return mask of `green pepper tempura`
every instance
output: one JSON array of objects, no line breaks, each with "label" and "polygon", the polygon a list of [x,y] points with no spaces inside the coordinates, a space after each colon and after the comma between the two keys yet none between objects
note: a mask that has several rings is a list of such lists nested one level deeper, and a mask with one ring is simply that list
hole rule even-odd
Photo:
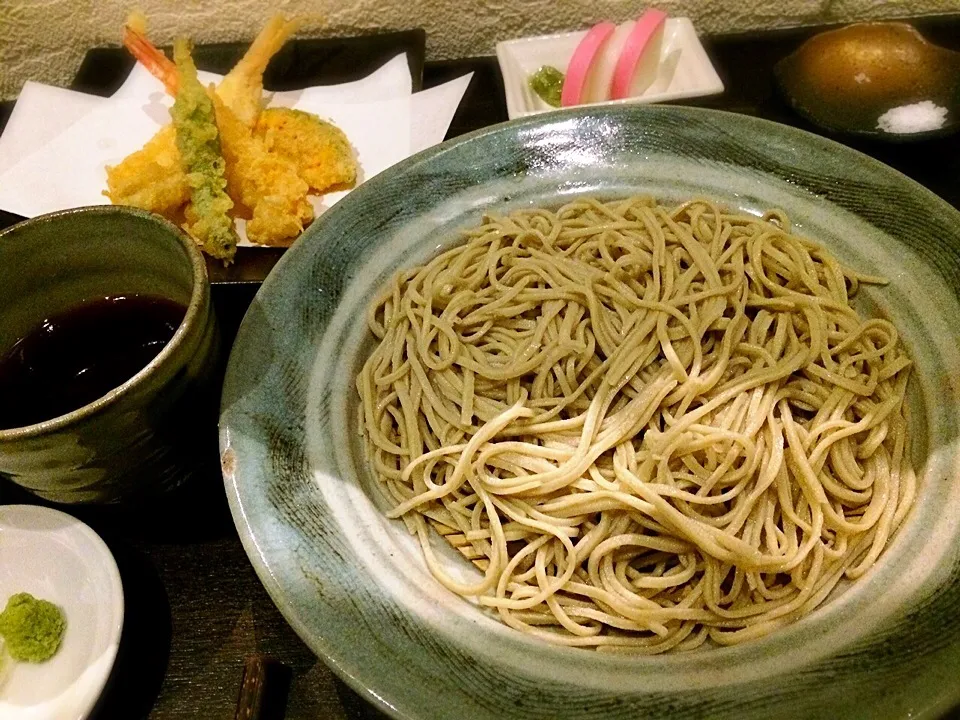
[{"label": "green pepper tempura", "polygon": [[228,262],[233,259],[238,239],[232,219],[228,214],[234,204],[226,192],[227,181],[213,101],[199,80],[188,42],[182,39],[175,42],[173,56],[179,72],[179,87],[171,113],[176,132],[176,144],[181,156],[190,192],[190,202],[186,208],[187,229],[209,255]]},{"label": "green pepper tempura", "polygon": [[561,97],[564,80],[564,74],[556,68],[549,66],[541,66],[528,80],[529,86],[542,100],[553,107],[559,108],[561,104]]},{"label": "green pepper tempura", "polygon": [[19,593],[10,597],[4,610],[0,615],[0,631],[10,655],[17,661],[40,663],[50,659],[60,647],[66,626],[64,615],[56,605],[45,600],[39,600],[27,593]]}]

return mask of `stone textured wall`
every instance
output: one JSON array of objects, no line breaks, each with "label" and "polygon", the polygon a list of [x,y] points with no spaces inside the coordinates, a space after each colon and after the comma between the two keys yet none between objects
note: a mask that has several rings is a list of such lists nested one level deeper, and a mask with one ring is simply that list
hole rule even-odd
[{"label": "stone textured wall", "polygon": [[[646,4],[639,0],[147,0],[0,0],[0,98],[14,97],[27,79],[65,86],[72,77],[87,47],[117,43],[127,10],[137,6],[148,15],[150,37],[159,44],[169,43],[175,34],[188,34],[198,43],[250,39],[274,9],[304,18],[301,36],[361,34],[378,28],[399,29],[424,27],[428,34],[428,58],[435,59],[492,53],[496,41],[540,33],[579,29],[604,18],[620,22],[638,14]],[[960,11],[960,0],[664,0],[656,5],[673,16],[689,16],[701,32],[721,32],[956,11]]]}]

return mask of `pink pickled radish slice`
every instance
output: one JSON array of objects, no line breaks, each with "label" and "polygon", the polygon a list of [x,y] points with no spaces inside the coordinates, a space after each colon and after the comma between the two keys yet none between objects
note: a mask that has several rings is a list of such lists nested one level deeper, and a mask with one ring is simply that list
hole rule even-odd
[{"label": "pink pickled radish slice", "polygon": [[655,80],[659,66],[664,27],[667,15],[659,10],[649,9],[637,20],[630,35],[627,39],[614,71],[609,96],[614,100],[637,96],[643,93]]},{"label": "pink pickled radish slice", "polygon": [[578,45],[569,63],[561,94],[561,105],[565,107],[580,104],[585,101],[586,92],[589,86],[592,95],[594,81],[592,69],[597,56],[602,53],[607,42],[616,30],[616,26],[609,22],[603,22],[592,27]]},{"label": "pink pickled radish slice", "polygon": [[611,99],[610,93],[615,70],[620,56],[629,38],[632,34],[636,22],[630,21],[616,27],[599,53],[594,57],[593,64],[588,74],[589,80],[582,95],[581,102],[586,103],[594,103],[606,101]]}]

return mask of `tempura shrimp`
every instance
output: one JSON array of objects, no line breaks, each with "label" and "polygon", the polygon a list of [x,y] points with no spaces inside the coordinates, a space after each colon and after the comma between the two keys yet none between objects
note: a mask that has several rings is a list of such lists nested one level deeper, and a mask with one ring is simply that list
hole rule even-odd
[{"label": "tempura shrimp", "polygon": [[296,30],[299,23],[294,20],[288,21],[281,15],[274,15],[261,31],[241,59],[222,80],[217,89],[217,94],[224,104],[249,128],[254,128],[262,108],[263,76],[269,62]]},{"label": "tempura shrimp", "polygon": [[228,189],[232,197],[250,210],[251,216],[246,226],[247,237],[254,242],[267,245],[287,245],[303,231],[304,226],[313,220],[313,208],[308,199],[309,185],[297,173],[296,166],[284,157],[269,152],[262,141],[223,103],[217,94],[213,99],[217,113],[217,122],[222,134],[224,155],[227,165]]}]

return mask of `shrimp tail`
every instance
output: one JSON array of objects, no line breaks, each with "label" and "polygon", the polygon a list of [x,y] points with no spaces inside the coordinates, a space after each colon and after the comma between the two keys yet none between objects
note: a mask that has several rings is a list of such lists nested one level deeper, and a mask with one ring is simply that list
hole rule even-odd
[{"label": "shrimp tail", "polygon": [[179,78],[176,64],[168,58],[145,37],[143,33],[133,27],[129,23],[124,27],[123,43],[129,52],[153,75],[161,81],[169,94],[176,97],[179,87]]},{"label": "shrimp tail", "polygon": [[263,88],[262,79],[269,62],[296,30],[299,24],[296,20],[287,21],[281,13],[272,17],[258,35],[242,58],[218,85],[217,94],[228,108],[250,129],[255,125],[262,107],[261,103]]}]

